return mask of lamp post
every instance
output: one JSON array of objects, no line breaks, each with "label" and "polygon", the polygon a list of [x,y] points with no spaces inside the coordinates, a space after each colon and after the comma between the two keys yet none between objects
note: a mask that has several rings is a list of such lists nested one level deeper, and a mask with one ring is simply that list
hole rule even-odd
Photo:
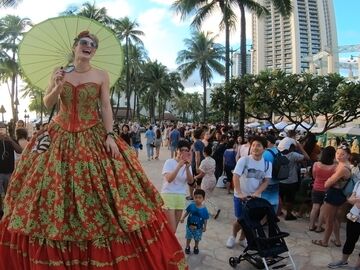
[{"label": "lamp post", "polygon": [[2,121],[4,124],[4,113],[6,113],[6,111],[3,105],[2,104],[0,108],[0,112],[2,115]]},{"label": "lamp post", "polygon": [[30,116],[29,115],[28,113],[27,115],[27,110],[26,109],[24,110],[25,116],[24,114],[25,124],[25,128],[27,125],[27,123]]}]

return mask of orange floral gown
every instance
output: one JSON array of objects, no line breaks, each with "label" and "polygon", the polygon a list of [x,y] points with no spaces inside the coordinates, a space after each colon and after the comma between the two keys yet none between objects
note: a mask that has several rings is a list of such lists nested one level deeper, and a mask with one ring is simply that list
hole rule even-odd
[{"label": "orange floral gown", "polygon": [[5,200],[4,216],[0,224],[0,270],[108,270],[112,269],[145,270],[173,270],[188,269],[182,249],[168,225],[164,214],[161,208],[163,203],[159,194],[145,174],[133,150],[121,139],[115,139],[121,154],[117,159],[111,158],[104,147],[106,136],[105,128],[99,120],[98,105],[100,98],[100,86],[94,83],[87,83],[76,86],[66,82],[60,97],[60,110],[47,129],[52,140],[50,147],[44,154],[31,151],[37,139],[33,138],[24,151],[12,177]]}]

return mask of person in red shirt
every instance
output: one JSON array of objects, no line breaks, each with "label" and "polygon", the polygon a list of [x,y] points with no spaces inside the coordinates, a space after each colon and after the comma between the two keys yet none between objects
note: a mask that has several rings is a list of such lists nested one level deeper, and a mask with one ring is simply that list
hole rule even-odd
[{"label": "person in red shirt", "polygon": [[[320,208],[323,203],[325,194],[325,189],[324,185],[326,181],[330,176],[334,174],[336,168],[336,164],[334,162],[336,149],[331,146],[327,146],[329,147],[324,148],[321,154],[320,161],[314,163],[312,173],[314,180],[312,192],[312,204],[313,202],[312,209],[310,214],[309,231],[321,232],[325,229],[321,228],[323,219],[321,213],[319,217]],[[318,220],[317,225],[315,225],[317,218]]]}]

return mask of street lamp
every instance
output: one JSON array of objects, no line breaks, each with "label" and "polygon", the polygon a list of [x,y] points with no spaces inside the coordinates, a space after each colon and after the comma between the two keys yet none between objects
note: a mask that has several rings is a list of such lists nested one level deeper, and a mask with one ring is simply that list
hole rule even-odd
[{"label": "street lamp", "polygon": [[2,115],[2,121],[4,124],[4,113],[6,113],[6,111],[3,105],[2,104],[0,108],[0,112]]},{"label": "street lamp", "polygon": [[27,122],[30,116],[29,115],[28,113],[27,115],[27,110],[26,109],[24,110],[25,116],[24,114],[25,124],[25,128],[27,126]]},{"label": "street lamp", "polygon": [[353,70],[352,66],[355,62],[356,64],[356,61],[353,56],[354,55],[351,55],[349,60],[347,61],[349,64],[349,79],[353,79]]}]

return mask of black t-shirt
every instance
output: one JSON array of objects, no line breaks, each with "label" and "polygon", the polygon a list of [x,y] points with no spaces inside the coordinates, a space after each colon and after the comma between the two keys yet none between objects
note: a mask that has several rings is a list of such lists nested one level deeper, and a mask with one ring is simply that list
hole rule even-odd
[{"label": "black t-shirt", "polygon": [[14,149],[10,141],[4,140],[0,140],[0,173],[7,174],[13,173],[15,165],[15,160]]}]

